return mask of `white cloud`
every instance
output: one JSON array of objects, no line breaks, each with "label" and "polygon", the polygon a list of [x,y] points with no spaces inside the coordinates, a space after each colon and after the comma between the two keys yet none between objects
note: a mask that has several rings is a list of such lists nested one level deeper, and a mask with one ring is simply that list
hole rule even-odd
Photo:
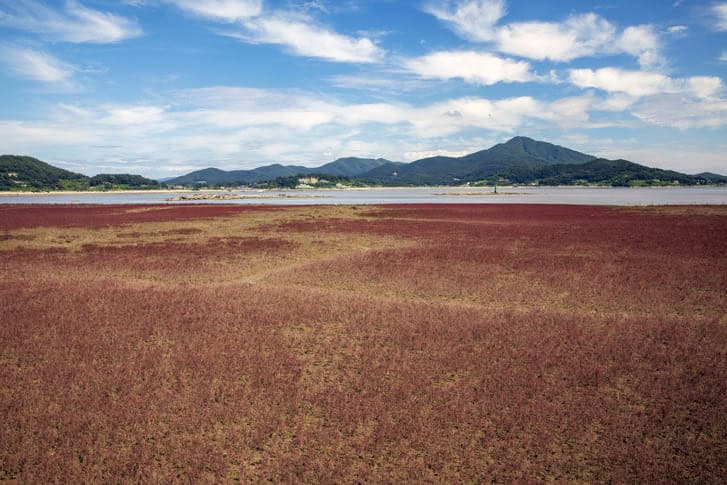
[{"label": "white cloud", "polygon": [[[435,149],[437,144],[427,141],[473,129],[512,133],[527,123],[547,119],[559,122],[568,117],[583,118],[583,113],[573,114],[555,105],[526,96],[493,100],[473,97],[459,98],[421,106],[402,103],[348,103],[308,92],[227,87],[211,87],[166,93],[161,104],[103,105],[99,106],[58,104],[47,119],[24,123],[11,120],[0,121],[0,145],[13,152],[63,155],[65,159],[106,161],[114,159],[159,160],[161,155],[169,165],[188,166],[192,160],[203,160],[205,167],[222,157],[239,167],[243,164],[259,165],[265,161],[294,162],[313,160],[320,162],[352,153],[401,159],[406,152]],[[99,168],[87,168],[91,173]]]},{"label": "white cloud", "polygon": [[14,72],[19,76],[29,80],[38,81],[46,83],[58,83],[68,85],[72,79],[75,69],[72,65],[66,63],[47,53],[29,48],[10,46],[0,46],[0,59]]},{"label": "white cloud", "polygon": [[683,129],[707,127],[715,128],[727,125],[727,100],[721,99],[696,99],[674,94],[667,94],[647,98],[635,106],[633,113],[639,119],[650,124]]},{"label": "white cloud", "polygon": [[715,17],[715,25],[717,29],[723,31],[727,30],[727,2],[724,2],[713,5],[711,10]]},{"label": "white cloud", "polygon": [[601,111],[620,112],[627,110],[637,102],[640,98],[623,93],[613,93],[596,104],[595,108]]},{"label": "white cloud", "polygon": [[675,91],[674,82],[668,77],[659,73],[636,71],[628,71],[611,67],[594,70],[590,69],[576,69],[570,70],[570,83],[582,88],[596,88],[611,92],[621,92],[637,97]]},{"label": "white cloud", "polygon": [[[413,153],[475,151],[474,137],[512,135],[545,127],[584,130],[629,122],[684,128],[704,126],[717,127],[727,125],[727,102],[715,97],[700,100],[682,94],[649,96],[640,100],[621,92],[604,97],[593,94],[549,100],[525,96],[496,99],[480,97],[459,97],[432,103],[416,104],[391,102],[353,103],[312,92],[223,86],[173,91],[157,95],[153,103],[98,105],[58,104],[46,118],[27,122],[0,119],[0,146],[11,152],[33,154],[50,159],[89,160],[84,172],[97,172],[109,160],[146,160],[138,171],[151,175],[167,175],[174,170],[170,167],[211,166],[245,168],[273,162],[290,163],[322,163],[340,156],[355,154],[401,160],[410,159]],[[632,113],[637,119],[623,120]]]},{"label": "white cloud", "polygon": [[686,33],[688,31],[688,27],[684,25],[674,25],[670,26],[666,29],[667,33],[675,35],[678,35]]},{"label": "white cloud", "polygon": [[632,55],[637,58],[642,66],[649,66],[661,63],[662,60],[660,52],[661,48],[661,43],[657,33],[653,27],[648,25],[642,25],[640,26],[633,26],[626,28],[617,40],[615,44],[615,53],[622,51]]},{"label": "white cloud", "polygon": [[722,89],[721,79],[716,77],[698,76],[685,79],[674,79],[660,73],[641,71],[632,71],[608,67],[595,70],[589,69],[574,69],[569,71],[570,83],[582,88],[594,88],[614,93],[623,93],[635,97],[649,96],[659,94],[674,94],[679,93],[686,94],[700,98],[708,98],[717,95]]},{"label": "white cloud", "polygon": [[307,14],[290,11],[264,12],[262,0],[166,0],[187,12],[218,22],[235,24],[241,29],[220,31],[219,34],[253,44],[271,44],[283,46],[294,55],[319,58],[336,62],[359,63],[372,63],[380,61],[384,55],[384,51],[372,40],[366,36],[354,37],[339,33],[318,24]]},{"label": "white cloud", "polygon": [[698,98],[709,98],[718,94],[722,89],[722,83],[720,78],[708,76],[697,76],[686,79],[686,83],[688,90]]},{"label": "white cloud", "polygon": [[163,121],[165,108],[157,106],[119,106],[107,108],[108,116],[102,120],[107,124],[122,126],[129,125],[127,126],[149,125]]},{"label": "white cloud", "polygon": [[495,40],[495,25],[506,13],[506,5],[504,0],[473,0],[463,1],[431,2],[425,6],[425,11],[446,22],[461,36],[470,40],[483,42]]},{"label": "white cloud", "polygon": [[679,171],[692,174],[707,171],[719,173],[727,173],[727,157],[724,150],[718,145],[708,146],[703,142],[685,141],[679,134],[670,140],[662,139],[655,144],[650,144],[640,137],[619,137],[613,138],[601,135],[595,136],[585,133],[570,132],[561,136],[561,143],[557,139],[553,141],[596,156],[611,159],[622,158],[649,166]]},{"label": "white cloud", "polygon": [[461,157],[474,152],[475,150],[470,151],[466,150],[457,150],[435,149],[436,150],[412,151],[404,153],[404,160],[409,161],[419,160],[421,159],[441,156],[450,157]]},{"label": "white cloud", "polygon": [[723,50],[719,59],[720,61],[727,62],[727,50]]},{"label": "white cloud", "polygon": [[384,51],[380,48],[368,36],[353,37],[339,33],[318,24],[306,13],[290,11],[281,11],[265,12],[262,0],[164,0],[190,13],[213,21],[238,25],[241,30],[227,30],[218,32],[222,35],[240,40],[247,43],[281,45],[294,55],[324,59],[336,62],[359,63],[377,63],[384,55]]},{"label": "white cloud", "polygon": [[425,56],[405,60],[403,64],[404,69],[425,78],[441,79],[445,80],[459,78],[471,83],[486,85],[490,85],[500,82],[522,82],[531,81],[536,78],[530,71],[530,66],[528,62],[502,58],[488,53],[480,53],[472,51],[443,51],[429,54]]},{"label": "white cloud", "polygon": [[262,0],[165,0],[192,14],[219,21],[232,23],[260,15],[263,9]]},{"label": "white cloud", "polygon": [[78,126],[71,128],[64,123],[59,123],[51,121],[29,122],[24,122],[13,120],[0,120],[0,145],[9,152],[18,153],[32,153],[39,148],[67,145],[74,146],[90,142],[93,138],[93,134],[85,128]]},{"label": "white cloud", "polygon": [[61,9],[54,9],[34,0],[25,0],[16,2],[8,2],[4,7],[0,7],[0,25],[33,32],[53,39],[76,43],[112,43],[141,35],[142,31],[135,22],[121,16],[88,8],[76,1],[72,0],[67,1]]},{"label": "white cloud", "polygon": [[332,86],[340,88],[364,90],[376,92],[399,93],[407,92],[431,87],[430,83],[423,80],[410,77],[397,76],[386,73],[382,74],[367,74],[348,75],[337,75],[326,79]]},{"label": "white cloud", "polygon": [[589,56],[600,53],[614,39],[615,29],[610,23],[594,14],[586,14],[570,17],[561,23],[547,22],[525,22],[508,24],[498,29],[497,34],[497,45],[500,50],[507,53],[540,60],[547,59],[558,61],[568,61],[580,57]]},{"label": "white cloud", "polygon": [[320,58],[338,62],[365,63],[373,63],[382,59],[384,52],[373,41],[365,37],[350,37],[317,25],[308,18],[286,14],[277,14],[258,17],[243,22],[246,32],[235,36],[244,41],[252,43],[265,43],[285,46],[293,53],[297,55]]},{"label": "white cloud", "polygon": [[627,53],[637,58],[642,65],[651,65],[661,62],[659,38],[653,27],[646,25],[628,27],[622,31],[605,19],[593,13],[573,15],[560,22],[516,22],[496,25],[505,13],[505,0],[458,0],[454,2],[442,2],[427,5],[425,10],[446,23],[457,33],[468,40],[483,42],[492,42],[498,51],[535,60],[569,61],[582,57]]}]

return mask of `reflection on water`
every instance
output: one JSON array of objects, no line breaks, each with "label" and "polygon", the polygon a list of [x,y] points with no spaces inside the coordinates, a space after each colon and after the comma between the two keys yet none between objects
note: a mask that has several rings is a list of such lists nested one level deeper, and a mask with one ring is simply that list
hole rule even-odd
[{"label": "reflection on water", "polygon": [[[0,204],[128,204],[183,203],[304,205],[317,204],[405,204],[428,203],[522,203],[545,204],[626,205],[727,204],[727,187],[665,187],[643,188],[527,187],[499,188],[495,195],[492,188],[453,187],[418,187],[414,188],[387,188],[365,189],[277,191],[236,191],[223,193],[240,198],[183,201],[169,201],[182,193],[106,193],[19,195],[0,195]],[[206,192],[192,191],[188,193],[198,195]]]}]

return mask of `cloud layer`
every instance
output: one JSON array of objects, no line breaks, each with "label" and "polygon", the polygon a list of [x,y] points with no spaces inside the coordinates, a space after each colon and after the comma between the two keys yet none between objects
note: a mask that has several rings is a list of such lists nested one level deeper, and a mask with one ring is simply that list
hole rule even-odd
[{"label": "cloud layer", "polygon": [[288,52],[294,55],[324,59],[329,61],[351,63],[371,63],[381,61],[385,52],[372,40],[364,36],[355,37],[339,33],[318,23],[311,17],[299,11],[265,10],[262,0],[166,0],[190,14],[235,27],[220,31],[222,35],[235,38],[247,43],[256,44],[270,44],[283,46]]},{"label": "cloud layer", "polygon": [[661,61],[660,49],[661,44],[654,27],[647,25],[630,26],[621,30],[605,19],[593,13],[573,15],[560,22],[545,22],[539,21],[500,23],[506,12],[505,0],[458,0],[443,2],[429,3],[425,10],[444,22],[465,39],[476,42],[490,43],[500,52],[536,60],[548,60],[560,62],[572,61],[576,58],[620,54],[628,54],[637,58],[642,65],[652,65]]},{"label": "cloud layer", "polygon": [[76,1],[69,0],[60,8],[53,8],[35,0],[24,0],[20,1],[5,2],[0,8],[0,25],[12,28],[35,33],[53,40],[77,43],[111,43],[118,42],[141,35],[142,31],[136,22],[118,15],[89,8]]},{"label": "cloud layer", "polygon": [[0,58],[10,70],[20,77],[25,79],[47,83],[69,85],[75,70],[73,66],[58,59],[50,54],[34,49],[9,45],[4,46],[0,45]]},{"label": "cloud layer", "polygon": [[473,51],[440,51],[416,58],[406,59],[403,63],[404,69],[423,78],[438,79],[445,80],[458,78],[471,83],[486,85],[490,85],[500,82],[524,82],[536,80],[536,76],[531,72],[529,63],[499,57],[489,53],[481,53]]}]

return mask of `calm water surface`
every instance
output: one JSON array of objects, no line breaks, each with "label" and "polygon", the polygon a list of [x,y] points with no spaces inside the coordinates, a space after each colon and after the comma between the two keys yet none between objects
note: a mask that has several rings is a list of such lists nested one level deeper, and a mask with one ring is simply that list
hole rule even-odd
[{"label": "calm water surface", "polygon": [[[487,203],[574,204],[599,205],[680,205],[703,204],[727,204],[727,187],[670,187],[648,188],[595,188],[573,187],[524,187],[498,188],[498,194],[493,194],[492,188],[446,187],[419,187],[415,188],[348,189],[338,190],[259,191],[251,190],[225,192],[248,198],[234,200],[170,201],[174,197],[187,194],[173,193],[97,193],[75,194],[11,195],[0,195],[0,204],[146,204],[167,203],[256,204],[291,205],[314,204],[348,204]],[[189,195],[207,193],[189,191]]]}]

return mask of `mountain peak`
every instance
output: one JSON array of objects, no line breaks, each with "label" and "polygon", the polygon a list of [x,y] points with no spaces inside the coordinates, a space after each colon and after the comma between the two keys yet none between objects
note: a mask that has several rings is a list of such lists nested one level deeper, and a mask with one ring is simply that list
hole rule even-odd
[{"label": "mountain peak", "polygon": [[506,145],[513,144],[519,144],[536,142],[537,141],[533,139],[528,137],[522,136],[516,136],[505,142]]}]

